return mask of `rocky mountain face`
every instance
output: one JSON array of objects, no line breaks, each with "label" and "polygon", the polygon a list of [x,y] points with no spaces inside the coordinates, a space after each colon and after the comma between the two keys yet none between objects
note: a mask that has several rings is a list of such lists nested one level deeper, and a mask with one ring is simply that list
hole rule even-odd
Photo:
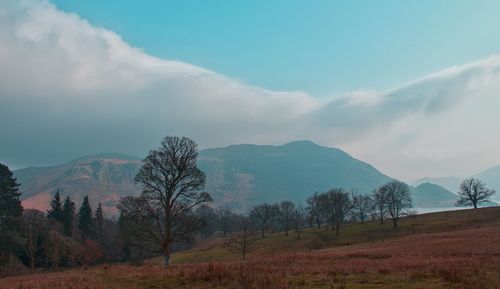
[{"label": "rocky mountain face", "polygon": [[33,168],[29,168],[17,170],[14,173],[21,185],[20,189],[22,193],[23,203],[24,207],[34,208],[45,211],[55,191],[58,189],[63,197],[70,196],[78,205],[86,194],[87,195],[95,206],[100,201],[107,213],[113,215],[117,213],[116,205],[122,196],[133,195],[139,194],[139,189],[134,183],[134,178],[140,166],[140,160],[136,158],[124,155],[114,154],[105,154],[80,158],[61,165],[48,167]]}]

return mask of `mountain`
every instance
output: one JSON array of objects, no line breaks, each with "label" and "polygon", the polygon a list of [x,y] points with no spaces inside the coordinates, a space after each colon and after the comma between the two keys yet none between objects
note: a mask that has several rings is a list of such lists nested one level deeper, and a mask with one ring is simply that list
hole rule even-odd
[{"label": "mountain", "polygon": [[70,196],[78,205],[82,200],[84,195],[88,195],[94,205],[98,202],[102,202],[105,212],[114,216],[117,212],[116,205],[122,196],[133,195],[137,195],[139,190],[134,183],[134,178],[140,166],[140,160],[134,157],[118,154],[101,154],[77,159],[61,165],[46,167],[37,167],[22,169],[14,171],[15,176],[21,185],[20,190],[22,192],[23,206],[30,208],[35,208],[44,211],[46,210],[54,192],[58,189],[63,197]]},{"label": "mountain", "polygon": [[415,207],[420,208],[437,208],[454,207],[456,202],[457,196],[449,191],[443,187],[435,184],[429,183],[423,183],[412,189],[412,196]]},{"label": "mountain", "polygon": [[[281,146],[259,145],[234,145],[222,148],[200,150],[198,165],[207,175],[206,191],[210,192],[218,204],[225,204],[244,210],[257,203],[278,201],[282,200],[303,201],[315,191],[325,191],[333,187],[355,188],[363,193],[368,193],[374,188],[392,180],[367,163],[358,160],[339,149],[320,146],[308,141],[296,141]],[[67,194],[79,204],[84,195],[88,195],[93,203],[101,202],[108,213],[116,214],[116,205],[121,196],[138,195],[139,191],[133,180],[141,164],[139,158],[115,154],[103,154],[81,158],[58,166],[29,168],[17,170],[14,173],[20,183],[24,206],[46,210],[54,192],[59,189],[64,198]]]},{"label": "mountain", "polygon": [[244,209],[255,203],[277,201],[286,199],[294,201],[303,201],[316,191],[325,191],[333,187],[354,188],[363,193],[370,193],[372,189],[393,179],[385,175],[369,164],[356,159],[339,149],[320,146],[309,141],[296,141],[281,146],[259,145],[236,145],[220,148],[204,150],[200,152],[199,166],[207,175],[207,183],[206,190],[212,193],[216,200],[220,200],[230,205]]},{"label": "mountain", "polygon": [[445,177],[431,178],[427,177],[417,180],[413,185],[418,186],[425,183],[429,183],[438,185],[444,188],[449,191],[454,193],[458,192],[460,181],[461,183],[462,179],[455,177],[451,176],[453,177]]}]

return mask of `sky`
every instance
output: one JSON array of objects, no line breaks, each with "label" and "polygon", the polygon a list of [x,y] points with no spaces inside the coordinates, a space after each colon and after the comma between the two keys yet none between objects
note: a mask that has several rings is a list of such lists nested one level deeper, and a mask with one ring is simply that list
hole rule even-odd
[{"label": "sky", "polygon": [[0,160],[13,168],[57,164],[84,155],[109,152],[123,153],[142,157],[166,135],[190,136],[204,148],[241,143],[280,144],[299,139],[308,139],[323,145],[341,148],[355,157],[372,164],[386,174],[407,181],[425,177],[472,175],[500,163],[499,107],[500,98],[500,18],[496,15],[500,8],[499,1],[146,1],[80,1],[6,0],[0,3]]}]

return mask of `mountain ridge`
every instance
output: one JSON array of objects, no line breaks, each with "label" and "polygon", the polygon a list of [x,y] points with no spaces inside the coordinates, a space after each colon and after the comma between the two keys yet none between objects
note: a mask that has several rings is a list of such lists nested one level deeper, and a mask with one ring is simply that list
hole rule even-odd
[{"label": "mountain ridge", "polygon": [[[372,165],[355,158],[346,152],[337,148],[322,146],[307,140],[299,140],[280,145],[237,144],[222,147],[199,150],[198,166],[207,175],[206,191],[210,192],[218,205],[228,205],[236,209],[245,210],[256,203],[289,200],[296,202],[304,202],[306,198],[316,192],[325,191],[333,187],[343,187],[348,190],[357,189],[360,193],[369,194],[372,189],[394,179],[382,173]],[[54,191],[59,189],[63,197],[68,195],[78,203],[84,195],[88,195],[93,203],[102,202],[106,211],[110,214],[117,214],[116,205],[121,197],[140,194],[140,189],[134,182],[134,177],[141,165],[140,158],[123,154],[107,153],[80,157],[60,165],[44,167],[32,167],[13,171],[21,184],[23,204],[29,207],[45,210]]]}]

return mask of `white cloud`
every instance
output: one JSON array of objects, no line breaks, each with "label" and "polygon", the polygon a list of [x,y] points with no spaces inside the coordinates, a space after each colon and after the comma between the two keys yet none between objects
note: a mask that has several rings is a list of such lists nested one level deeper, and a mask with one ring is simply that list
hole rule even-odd
[{"label": "white cloud", "polygon": [[310,139],[325,145],[338,146],[375,165],[392,176],[408,179],[428,175],[468,174],[500,162],[500,137],[495,134],[500,118],[495,110],[500,106],[500,55],[461,66],[453,67],[406,84],[387,92],[357,91],[322,101],[301,92],[277,92],[255,87],[202,68],[182,62],[159,59],[129,45],[113,32],[90,24],[77,15],[60,11],[47,1],[7,1],[0,3],[0,136],[0,159],[19,165],[40,162],[59,161],[84,154],[110,151],[141,155],[157,144],[162,136],[170,134],[191,136],[204,147],[241,143],[282,143],[296,139]]}]

